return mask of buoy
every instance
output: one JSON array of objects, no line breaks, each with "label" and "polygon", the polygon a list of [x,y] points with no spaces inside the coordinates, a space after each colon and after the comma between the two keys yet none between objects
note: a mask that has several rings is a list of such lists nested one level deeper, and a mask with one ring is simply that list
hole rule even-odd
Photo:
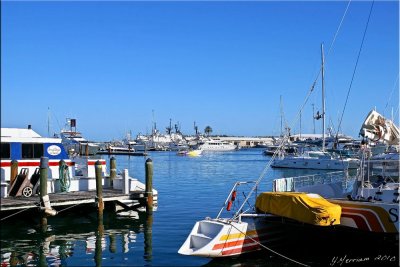
[{"label": "buoy", "polygon": [[227,211],[230,211],[231,210],[232,202],[233,201],[229,201],[227,204],[227,208],[226,206]]}]

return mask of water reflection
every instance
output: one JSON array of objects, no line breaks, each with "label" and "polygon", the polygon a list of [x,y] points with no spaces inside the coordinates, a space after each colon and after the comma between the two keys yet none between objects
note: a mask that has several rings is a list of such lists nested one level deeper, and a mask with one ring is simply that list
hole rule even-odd
[{"label": "water reflection", "polygon": [[[135,247],[139,234],[144,232],[145,236],[144,245],[145,250],[144,255],[146,260],[151,261],[152,255],[152,219],[143,212],[137,212],[136,218],[128,217],[120,217],[110,212],[105,212],[103,220],[97,220],[96,212],[80,215],[78,217],[76,213],[65,214],[54,217],[48,219],[47,229],[42,232],[42,224],[20,218],[16,220],[12,220],[2,223],[1,240],[1,266],[55,266],[68,265],[66,260],[74,258],[78,265],[84,265],[108,266],[110,262],[103,262],[105,258],[108,259],[120,253],[125,254]],[[87,255],[93,255],[91,264],[90,257]],[[85,264],[81,261],[86,261]]]}]

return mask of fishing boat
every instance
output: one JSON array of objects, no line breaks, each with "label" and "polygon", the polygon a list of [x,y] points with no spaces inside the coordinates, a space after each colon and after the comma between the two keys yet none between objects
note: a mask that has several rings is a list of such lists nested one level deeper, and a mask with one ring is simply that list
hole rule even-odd
[{"label": "fishing boat", "polygon": [[[265,249],[269,255],[277,255],[303,265],[309,261],[317,262],[323,266],[339,264],[344,261],[360,262],[362,260],[371,265],[386,264],[397,264],[399,253],[399,160],[393,160],[393,154],[383,159],[364,159],[359,171],[353,176],[344,171],[308,176],[274,179],[271,192],[255,193],[262,178],[269,169],[268,165],[258,180],[254,182],[238,182],[234,185],[215,219],[207,218],[197,222],[179,250],[179,254],[214,258],[236,256]],[[384,120],[385,127],[378,134],[373,126],[382,121],[383,116],[363,124],[360,134],[369,138],[399,142],[398,128],[389,120]],[[391,166],[387,172],[375,171],[376,164]],[[246,193],[239,188],[249,188],[250,184],[251,190]],[[229,213],[230,217],[220,216]],[[236,206],[235,212],[230,210]]]}]

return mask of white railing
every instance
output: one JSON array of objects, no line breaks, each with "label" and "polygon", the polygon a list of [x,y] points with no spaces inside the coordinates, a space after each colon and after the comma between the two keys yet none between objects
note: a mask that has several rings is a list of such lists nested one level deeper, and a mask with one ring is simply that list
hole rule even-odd
[{"label": "white railing", "polygon": [[273,179],[273,185],[272,192],[294,192],[298,188],[308,186],[312,186],[320,184],[329,184],[338,183],[342,182],[343,189],[347,189],[351,185],[352,185],[357,175],[349,175],[347,171],[337,171],[335,172],[323,173],[311,175],[291,177],[285,178]]}]

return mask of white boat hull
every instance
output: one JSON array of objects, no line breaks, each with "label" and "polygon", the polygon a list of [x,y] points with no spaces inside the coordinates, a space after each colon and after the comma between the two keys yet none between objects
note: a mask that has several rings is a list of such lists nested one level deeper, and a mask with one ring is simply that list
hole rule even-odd
[{"label": "white boat hull", "polygon": [[275,159],[271,165],[272,167],[277,168],[283,168],[306,169],[315,169],[334,170],[355,169],[359,167],[359,161],[350,159],[336,160],[325,159],[303,158],[294,158],[288,157],[281,159]]}]

